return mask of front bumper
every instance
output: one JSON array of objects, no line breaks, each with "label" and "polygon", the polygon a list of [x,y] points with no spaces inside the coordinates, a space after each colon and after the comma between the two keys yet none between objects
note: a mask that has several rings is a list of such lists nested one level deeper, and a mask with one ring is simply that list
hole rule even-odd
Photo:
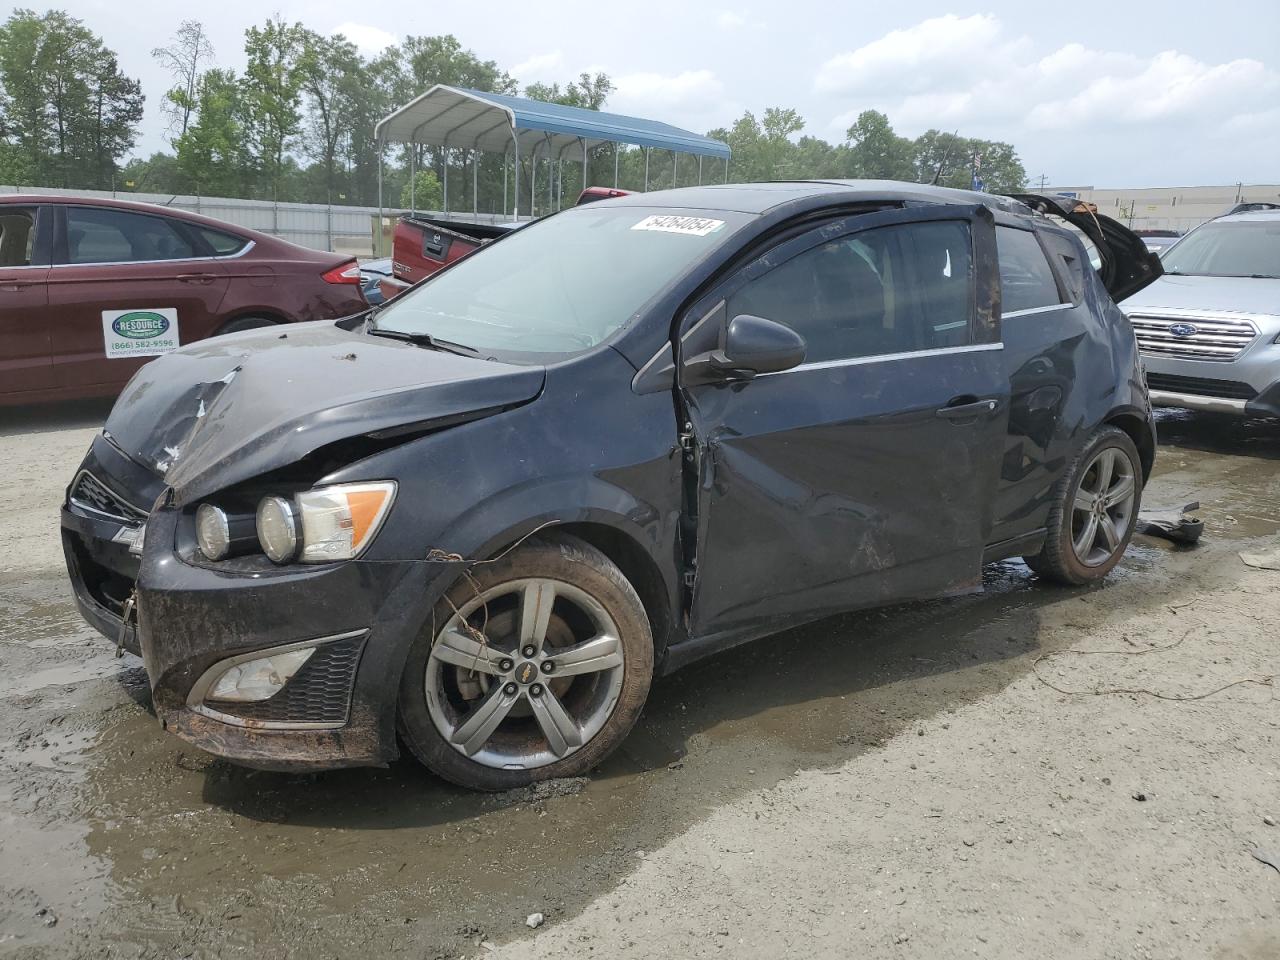
[{"label": "front bumper", "polygon": [[[180,512],[171,508],[154,509],[146,523],[146,546],[140,561],[112,539],[121,525],[89,514],[70,500],[62,509],[64,550],[77,605],[86,620],[111,640],[142,656],[152,689],[155,712],[163,728],[202,749],[249,766],[296,771],[385,764],[396,757],[395,710],[401,670],[407,651],[434,602],[431,581],[451,565],[422,562],[349,562],[327,565],[274,567],[266,559],[243,558],[220,569],[186,562],[176,548]],[[203,700],[203,695],[227,661],[287,645],[317,646],[316,654],[271,699],[250,704]],[[136,624],[122,622],[123,601],[131,594],[136,598]]]},{"label": "front bumper", "polygon": [[1220,396],[1215,394],[1233,392],[1219,385],[1230,381],[1211,381],[1204,383],[1188,378],[1180,383],[1170,378],[1154,380],[1163,387],[1151,386],[1149,392],[1152,405],[1158,407],[1173,407],[1251,417],[1280,417],[1280,379],[1249,399],[1244,396]]}]

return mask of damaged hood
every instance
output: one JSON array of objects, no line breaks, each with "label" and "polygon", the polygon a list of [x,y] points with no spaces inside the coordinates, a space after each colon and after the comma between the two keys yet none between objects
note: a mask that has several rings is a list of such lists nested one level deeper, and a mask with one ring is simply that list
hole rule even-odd
[{"label": "damaged hood", "polygon": [[160,357],[144,366],[125,388],[107,420],[105,431],[123,452],[164,478],[181,504],[294,462],[325,445],[352,437],[406,428],[419,429],[480,411],[520,404],[539,395],[545,376],[545,369],[471,358],[342,329],[331,322],[318,322],[206,340]]}]

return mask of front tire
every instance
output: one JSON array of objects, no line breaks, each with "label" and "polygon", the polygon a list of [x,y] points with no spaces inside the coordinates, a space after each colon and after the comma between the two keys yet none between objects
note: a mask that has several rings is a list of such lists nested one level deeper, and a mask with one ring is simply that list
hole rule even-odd
[{"label": "front tire", "polygon": [[579,539],[562,535],[540,535],[492,563],[476,564],[442,599],[411,648],[402,675],[399,694],[399,725],[403,740],[417,758],[441,777],[467,788],[496,791],[514,788],[539,780],[581,775],[599,764],[630,733],[646,700],[653,673],[653,642],[647,614],[633,587],[607,556]]},{"label": "front tire", "polygon": [[1140,457],[1132,440],[1123,430],[1105,425],[1093,434],[1057,484],[1047,526],[1046,539],[1040,553],[1023,558],[1034,572],[1046,579],[1069,585],[1083,585],[1101,580],[1119,563],[1133,535],[1140,507],[1143,479]]}]

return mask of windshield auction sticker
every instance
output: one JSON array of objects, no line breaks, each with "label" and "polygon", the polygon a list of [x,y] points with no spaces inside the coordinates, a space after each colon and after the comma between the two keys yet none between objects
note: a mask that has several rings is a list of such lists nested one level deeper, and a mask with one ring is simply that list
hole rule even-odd
[{"label": "windshield auction sticker", "polygon": [[674,215],[654,215],[645,218],[630,229],[673,233],[704,237],[724,227],[724,221],[706,218]]},{"label": "windshield auction sticker", "polygon": [[158,356],[176,350],[180,344],[177,310],[172,307],[142,309],[102,311],[105,354],[108,358],[120,358]]}]

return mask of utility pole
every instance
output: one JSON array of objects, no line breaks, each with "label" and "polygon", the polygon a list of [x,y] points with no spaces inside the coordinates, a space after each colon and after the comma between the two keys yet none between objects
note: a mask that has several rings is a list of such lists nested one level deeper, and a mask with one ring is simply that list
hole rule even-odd
[{"label": "utility pole", "polygon": [[1039,190],[1043,191],[1047,184],[1047,175],[1042,173],[1038,179],[1038,186]]}]

